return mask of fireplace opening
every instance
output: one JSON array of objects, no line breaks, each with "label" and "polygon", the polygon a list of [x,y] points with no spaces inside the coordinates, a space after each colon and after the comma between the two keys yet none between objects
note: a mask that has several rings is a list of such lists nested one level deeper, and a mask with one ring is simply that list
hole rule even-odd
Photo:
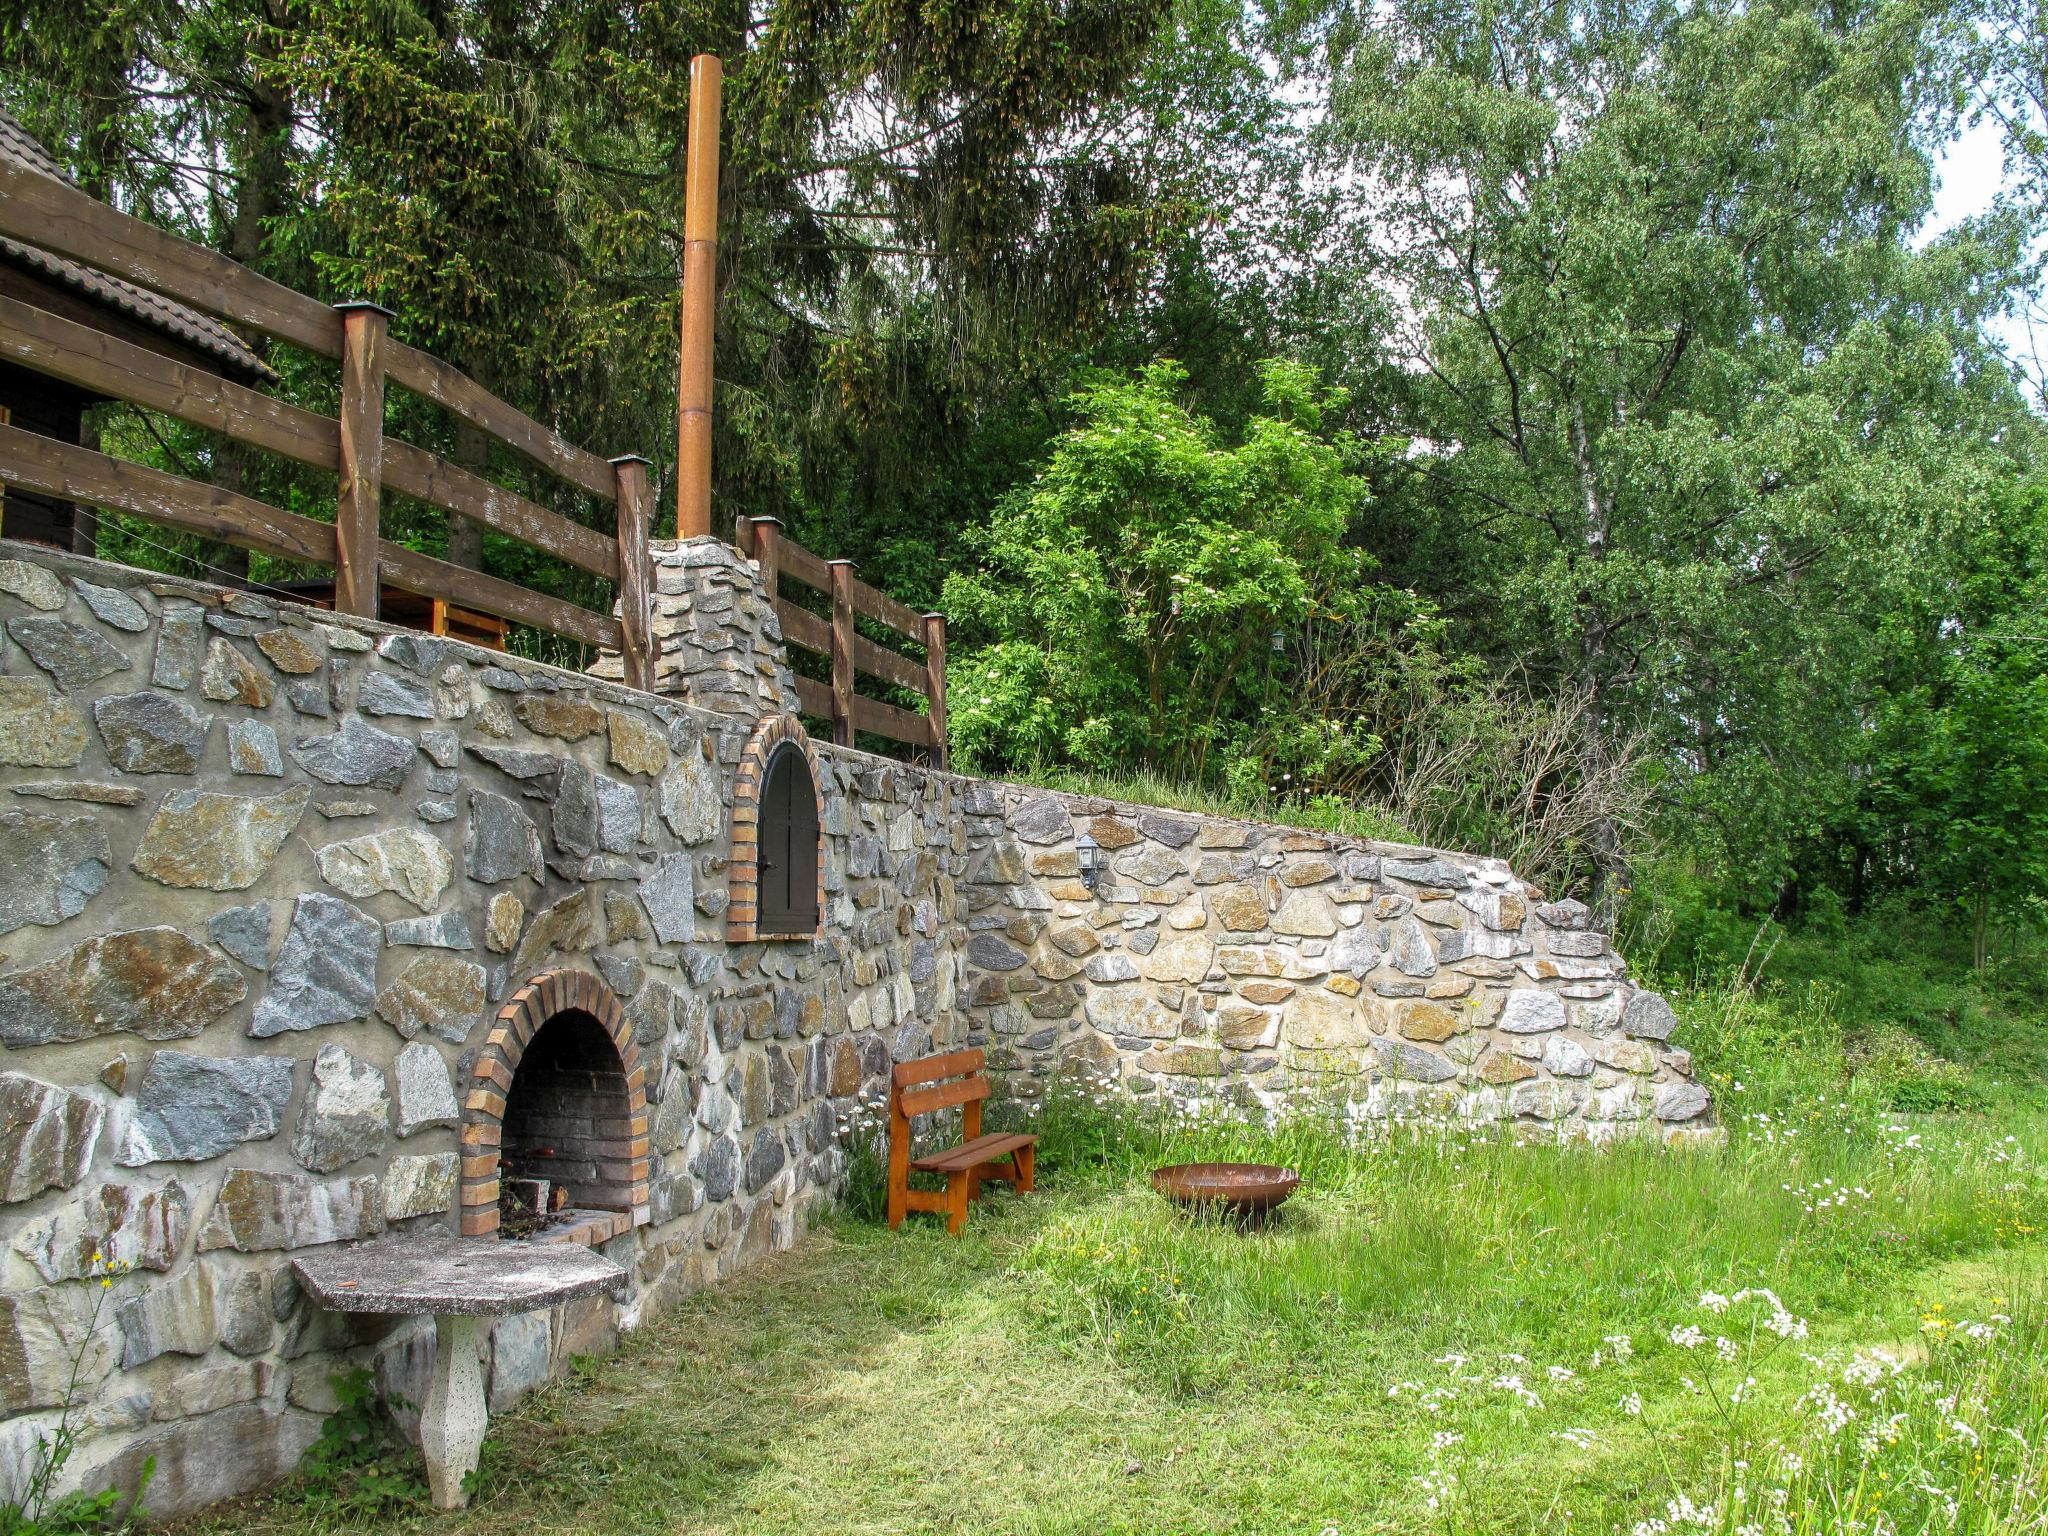
[{"label": "fireplace opening", "polygon": [[466,1235],[593,1245],[619,1235],[648,1220],[649,1145],[644,1073],[631,1031],[615,996],[592,974],[566,970],[543,973],[516,990],[501,1009],[477,1060],[464,1104],[461,1231]]},{"label": "fireplace opening", "polygon": [[629,1218],[633,1205],[632,1110],[624,1066],[607,1030],[590,1014],[574,1009],[555,1015],[533,1036],[515,1070],[502,1121],[500,1155],[500,1234],[505,1237],[547,1235],[552,1227],[583,1224],[609,1214]]}]

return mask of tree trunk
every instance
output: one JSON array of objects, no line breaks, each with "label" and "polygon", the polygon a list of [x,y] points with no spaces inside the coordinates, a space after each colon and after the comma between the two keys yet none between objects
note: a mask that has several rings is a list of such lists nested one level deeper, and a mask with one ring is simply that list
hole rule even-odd
[{"label": "tree trunk", "polygon": [[1990,896],[1989,888],[1980,888],[1975,896],[1972,918],[1972,967],[1980,977],[1986,973],[1988,964],[1988,951]]},{"label": "tree trunk", "polygon": [[[450,511],[447,515],[447,557],[450,563],[468,569],[481,571],[483,567],[483,524]],[[459,418],[455,430],[454,457],[459,465],[480,475],[487,472],[489,438],[482,430]]]},{"label": "tree trunk", "polygon": [[[243,84],[247,109],[232,152],[239,178],[234,210],[226,225],[226,255],[261,272],[266,265],[265,224],[286,204],[291,105],[271,72],[275,54],[262,40],[271,34],[260,31],[252,36]],[[263,498],[249,485],[258,460],[253,451],[238,443],[223,441],[216,456],[215,482],[226,489]],[[249,551],[223,544],[210,556],[217,572],[245,586],[249,580]],[[274,0],[264,8],[274,25],[284,22],[283,7]]]}]

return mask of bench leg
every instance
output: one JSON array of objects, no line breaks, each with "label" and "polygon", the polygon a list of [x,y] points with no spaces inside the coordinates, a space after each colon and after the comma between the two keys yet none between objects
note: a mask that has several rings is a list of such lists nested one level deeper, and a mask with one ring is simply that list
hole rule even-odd
[{"label": "bench leg", "polygon": [[948,1202],[947,1225],[950,1235],[959,1236],[965,1228],[968,1212],[968,1204],[976,1182],[971,1172],[962,1171],[948,1174]]},{"label": "bench leg", "polygon": [[1017,1174],[1015,1186],[1019,1192],[1029,1192],[1035,1188],[1035,1145],[1027,1144],[1016,1149],[1013,1155],[1013,1160]]},{"label": "bench leg", "polygon": [[479,1318],[472,1316],[436,1316],[436,1353],[428,1391],[421,1410],[420,1429],[433,1506],[444,1511],[463,1508],[470,1498],[462,1483],[477,1467],[488,1416],[478,1352]]},{"label": "bench leg", "polygon": [[888,1228],[893,1231],[900,1228],[908,1209],[908,1179],[910,1152],[910,1130],[907,1119],[898,1110],[892,1092],[888,1143],[888,1155],[886,1191]]}]

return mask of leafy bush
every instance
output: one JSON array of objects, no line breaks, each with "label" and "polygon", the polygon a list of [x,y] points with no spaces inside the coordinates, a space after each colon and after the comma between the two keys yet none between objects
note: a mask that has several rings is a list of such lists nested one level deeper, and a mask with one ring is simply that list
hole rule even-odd
[{"label": "leafy bush", "polygon": [[415,1454],[391,1414],[402,1401],[381,1399],[369,1371],[357,1367],[329,1377],[338,1403],[301,1459],[298,1475],[283,1495],[309,1508],[348,1516],[377,1516],[419,1505],[429,1492],[418,1475]]}]

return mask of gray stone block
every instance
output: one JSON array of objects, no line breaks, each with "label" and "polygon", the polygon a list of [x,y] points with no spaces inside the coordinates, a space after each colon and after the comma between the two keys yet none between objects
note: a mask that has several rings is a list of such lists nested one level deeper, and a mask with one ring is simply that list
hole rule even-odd
[{"label": "gray stone block", "polygon": [[163,1161],[202,1161],[221,1155],[240,1143],[268,1138],[279,1131],[293,1089],[294,1061],[284,1056],[217,1058],[166,1050],[155,1053],[144,1073],[117,1160],[122,1166],[135,1167]]}]

